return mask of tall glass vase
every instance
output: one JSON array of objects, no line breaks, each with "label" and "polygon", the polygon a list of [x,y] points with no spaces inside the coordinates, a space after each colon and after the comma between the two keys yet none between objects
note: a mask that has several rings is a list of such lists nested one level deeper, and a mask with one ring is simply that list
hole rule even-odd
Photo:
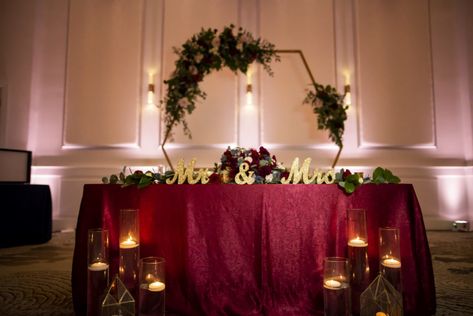
[{"label": "tall glass vase", "polygon": [[108,231],[103,229],[89,229],[88,234],[88,256],[87,260],[88,264],[87,287],[87,315],[90,316],[100,315],[101,311],[101,306],[109,281],[109,269],[108,246],[109,241],[108,236]]},{"label": "tall glass vase", "polygon": [[139,221],[139,212],[135,209],[121,209],[120,214],[119,241],[120,248],[119,249],[119,277],[136,300],[137,297],[137,292],[139,268],[140,248]]},{"label": "tall glass vase", "polygon": [[393,286],[399,293],[402,293],[401,272],[400,240],[400,236],[398,228],[391,227],[379,228],[379,241],[380,271],[383,275]]},{"label": "tall glass vase", "polygon": [[360,309],[360,294],[366,289],[369,284],[370,271],[368,257],[368,238],[366,220],[366,213],[364,209],[349,209],[347,212],[347,220],[348,256],[351,270],[350,281],[352,296],[352,310],[354,315],[359,315]]},{"label": "tall glass vase", "polygon": [[147,257],[140,260],[140,278],[139,301],[139,315],[144,316],[161,316],[165,315],[165,262],[164,258],[158,257]]},{"label": "tall glass vase", "polygon": [[324,261],[324,276],[323,280],[324,290],[324,316],[347,316],[351,315],[350,281],[349,272],[349,264],[347,258],[335,257],[327,257]]}]

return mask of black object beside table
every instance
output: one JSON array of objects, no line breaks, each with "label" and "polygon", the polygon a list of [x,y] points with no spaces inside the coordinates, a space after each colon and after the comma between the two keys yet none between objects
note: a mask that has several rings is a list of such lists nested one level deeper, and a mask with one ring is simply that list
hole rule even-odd
[{"label": "black object beside table", "polygon": [[44,243],[50,240],[52,235],[52,202],[50,189],[48,185],[25,184],[10,184],[0,183],[0,247],[8,247],[32,244],[37,244]]}]

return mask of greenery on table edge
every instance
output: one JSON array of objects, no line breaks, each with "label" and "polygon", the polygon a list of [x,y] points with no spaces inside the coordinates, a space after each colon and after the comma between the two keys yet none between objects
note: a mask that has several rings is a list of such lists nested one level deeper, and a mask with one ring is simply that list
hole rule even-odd
[{"label": "greenery on table edge", "polygon": [[[271,155],[264,147],[260,147],[259,150],[236,147],[237,148],[228,148],[222,155],[219,163],[215,163],[214,169],[209,177],[210,183],[219,184],[234,184],[236,176],[242,163],[247,163],[255,178],[255,184],[281,184],[281,178],[289,176],[289,170],[277,161],[276,157]],[[379,184],[388,183],[400,183],[400,178],[396,176],[389,170],[378,166],[374,171],[372,177],[365,177],[360,173],[353,173],[349,170],[341,169],[335,174],[335,183],[348,194],[352,193],[361,185],[369,183]],[[174,171],[168,171],[161,173],[150,171],[145,172],[138,170],[133,172],[129,170],[129,175],[125,166],[122,171],[117,175],[113,174],[109,177],[103,177],[101,181],[105,184],[120,184],[125,187],[132,185],[136,185],[141,188],[154,184],[165,184],[167,179],[174,177]]]}]

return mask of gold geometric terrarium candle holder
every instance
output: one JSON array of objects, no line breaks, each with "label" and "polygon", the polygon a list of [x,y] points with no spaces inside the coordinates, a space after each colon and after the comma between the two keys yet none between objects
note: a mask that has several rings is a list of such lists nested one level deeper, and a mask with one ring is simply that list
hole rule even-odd
[{"label": "gold geometric terrarium candle holder", "polygon": [[392,286],[390,282],[385,279],[382,274],[379,274],[361,295],[360,300],[360,316],[367,316],[381,315],[388,316],[403,316],[402,295]]},{"label": "gold geometric terrarium candle holder", "polygon": [[135,315],[135,301],[132,295],[121,281],[118,276],[116,276],[108,289],[108,290],[102,303],[102,311],[101,316],[114,316],[118,315],[123,316],[131,316]]}]

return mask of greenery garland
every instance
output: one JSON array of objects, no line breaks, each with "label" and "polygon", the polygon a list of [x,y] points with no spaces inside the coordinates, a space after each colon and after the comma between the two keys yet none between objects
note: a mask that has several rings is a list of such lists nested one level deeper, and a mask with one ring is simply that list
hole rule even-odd
[{"label": "greenery garland", "polygon": [[236,73],[241,72],[246,73],[250,64],[257,61],[271,75],[273,74],[269,65],[273,59],[279,62],[279,57],[276,53],[274,45],[264,40],[253,38],[252,34],[240,28],[235,32],[235,25],[229,25],[219,34],[216,29],[203,29],[183,44],[181,48],[173,48],[179,59],[175,62],[176,68],[169,79],[164,81],[167,86],[167,94],[161,103],[165,105],[165,140],[172,135],[172,128],[182,122],[185,134],[191,139],[191,133],[185,118],[186,113],[191,114],[195,108],[195,104],[198,98],[206,99],[206,93],[200,89],[199,84],[207,74],[214,70],[219,70],[226,66]]},{"label": "greenery garland", "polygon": [[341,150],[343,147],[343,143],[344,123],[347,118],[347,114],[346,111],[349,107],[344,105],[344,99],[345,95],[340,95],[335,88],[329,85],[325,86],[314,82],[315,91],[309,91],[304,101],[305,104],[311,105],[315,114],[317,114],[317,119],[318,129],[324,129],[329,131],[329,137]]}]

